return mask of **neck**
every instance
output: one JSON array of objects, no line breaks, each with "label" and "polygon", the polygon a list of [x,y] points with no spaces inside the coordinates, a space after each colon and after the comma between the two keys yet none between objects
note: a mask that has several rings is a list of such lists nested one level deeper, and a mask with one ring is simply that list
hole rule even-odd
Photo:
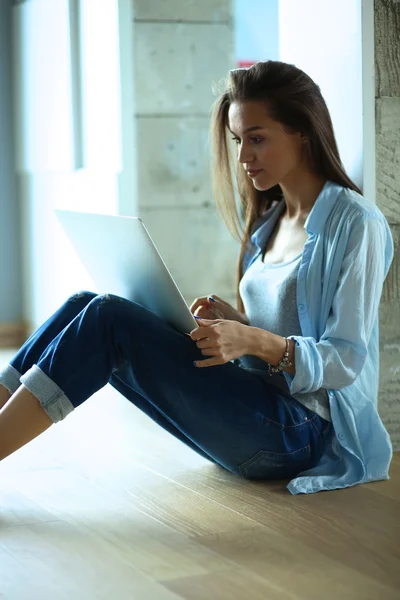
[{"label": "neck", "polygon": [[285,181],[280,184],[284,197],[287,206],[286,213],[284,218],[288,220],[301,221],[305,220],[310,212],[326,182],[326,178],[315,174],[309,171],[299,171],[290,175]]}]

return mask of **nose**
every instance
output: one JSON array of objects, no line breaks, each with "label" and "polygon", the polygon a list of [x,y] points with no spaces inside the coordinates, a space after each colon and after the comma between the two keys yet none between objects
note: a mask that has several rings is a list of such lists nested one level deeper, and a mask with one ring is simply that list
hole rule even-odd
[{"label": "nose", "polygon": [[241,164],[250,163],[254,160],[254,154],[249,146],[245,146],[247,145],[243,144],[238,145],[238,160]]}]

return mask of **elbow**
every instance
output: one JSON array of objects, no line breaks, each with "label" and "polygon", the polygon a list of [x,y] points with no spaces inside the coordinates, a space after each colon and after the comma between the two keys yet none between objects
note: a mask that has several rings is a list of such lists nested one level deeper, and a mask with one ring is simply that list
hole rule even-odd
[{"label": "elbow", "polygon": [[354,360],[344,362],[339,360],[337,364],[333,365],[331,369],[328,368],[324,369],[324,374],[321,387],[329,389],[341,389],[352,385],[357,379],[361,373],[365,364],[366,356],[354,355]]},{"label": "elbow", "polygon": [[286,380],[292,395],[296,393],[312,393],[322,388],[327,389],[339,389],[347,387],[355,382],[363,369],[367,356],[367,352],[364,346],[349,343],[348,341],[335,339],[335,343],[326,339],[316,343],[314,338],[303,338],[298,338],[300,343],[296,344],[295,353],[295,375],[285,373]]},{"label": "elbow", "polygon": [[356,380],[358,376],[357,374],[348,372],[344,372],[342,373],[335,373],[334,376],[324,379],[322,387],[328,389],[340,389],[345,388],[353,384]]}]

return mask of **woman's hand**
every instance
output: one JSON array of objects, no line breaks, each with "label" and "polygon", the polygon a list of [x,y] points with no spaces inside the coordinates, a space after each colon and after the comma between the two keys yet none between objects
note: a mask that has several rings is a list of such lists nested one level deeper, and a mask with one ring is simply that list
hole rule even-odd
[{"label": "woman's hand", "polygon": [[192,331],[190,334],[191,339],[196,342],[197,347],[201,349],[203,356],[213,357],[193,363],[197,367],[206,367],[210,366],[221,365],[247,354],[247,339],[246,332],[250,329],[243,324],[236,321],[218,319],[214,320],[198,319],[199,327]]},{"label": "woman's hand", "polygon": [[220,319],[232,320],[247,325],[249,324],[247,317],[243,314],[234,309],[231,305],[223,300],[215,294],[211,294],[211,295],[195,299],[190,308],[193,315],[198,316],[203,319],[207,319],[211,320]]}]

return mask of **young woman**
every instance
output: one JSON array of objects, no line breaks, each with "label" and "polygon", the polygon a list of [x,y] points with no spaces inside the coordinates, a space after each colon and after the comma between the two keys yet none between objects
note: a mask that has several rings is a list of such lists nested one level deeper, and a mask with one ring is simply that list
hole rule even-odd
[{"label": "young woman", "polygon": [[[215,295],[196,299],[190,308],[201,325],[187,337],[138,304],[116,296],[81,292],[70,297],[26,342],[0,375],[0,461],[68,414],[108,382],[174,436],[211,461],[247,479],[292,479],[287,487],[292,494],[339,488],[377,479],[387,479],[392,452],[390,440],[377,411],[379,359],[378,340],[378,310],[383,284],[393,257],[393,242],[387,222],[375,204],[365,200],[346,174],[340,160],[329,113],[317,85],[306,74],[292,65],[270,61],[230,72],[225,89],[215,104],[212,121],[214,177],[218,207],[234,233],[245,223],[238,269],[238,311]],[[242,209],[238,215],[232,175],[229,136],[237,143],[237,187]]]}]

